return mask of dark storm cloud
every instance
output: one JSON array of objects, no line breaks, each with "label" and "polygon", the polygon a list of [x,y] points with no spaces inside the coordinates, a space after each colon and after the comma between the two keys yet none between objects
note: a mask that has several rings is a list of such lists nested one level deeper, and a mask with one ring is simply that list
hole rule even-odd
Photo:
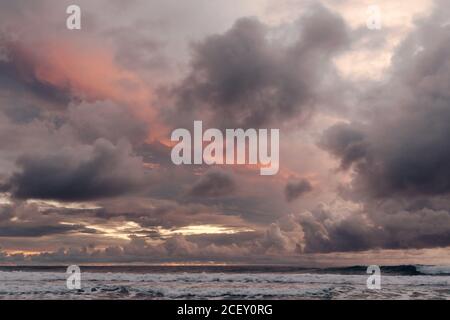
[{"label": "dark storm cloud", "polygon": [[419,198],[419,199],[410,198],[408,199],[391,199],[383,201],[376,201],[367,205],[365,209],[369,212],[371,218],[374,224],[381,226],[384,233],[384,238],[381,238],[384,247],[391,248],[409,248],[445,247],[450,245],[450,204],[446,196]]},{"label": "dark storm cloud", "polygon": [[58,234],[64,234],[72,232],[85,233],[95,233],[96,231],[92,229],[86,228],[84,226],[76,225],[56,224],[58,225],[38,225],[15,223],[11,223],[7,225],[0,225],[0,237],[39,237]]},{"label": "dark storm cloud", "polygon": [[69,91],[57,88],[37,77],[35,70],[39,62],[29,53],[17,43],[12,42],[4,38],[0,35],[0,47],[4,50],[6,55],[5,59],[0,59],[0,90],[10,95],[13,92],[20,97],[22,95],[33,96],[42,104],[36,103],[31,110],[28,104],[23,105],[19,104],[15,101],[7,101],[17,108],[22,107],[19,111],[13,109],[11,105],[6,105],[12,118],[20,118],[28,115],[25,111],[36,113],[35,109],[43,104],[54,108],[62,106],[67,106],[72,97]]},{"label": "dark storm cloud", "polygon": [[300,214],[297,221],[301,226],[304,233],[304,252],[308,253],[313,252],[331,252],[354,251],[360,251],[369,249],[374,247],[381,246],[381,243],[377,243],[375,239],[381,239],[376,228],[370,227],[361,212],[348,218],[340,219],[335,218],[332,213],[326,209],[319,207],[313,211]]},{"label": "dark storm cloud", "polygon": [[135,150],[138,155],[142,157],[145,162],[167,166],[173,166],[173,162],[171,160],[171,150],[170,146],[165,145],[158,141],[148,143],[143,143],[136,147]]},{"label": "dark storm cloud", "polygon": [[0,206],[0,223],[4,221],[6,221],[10,220],[13,216],[13,208],[10,206]]},{"label": "dark storm cloud", "polygon": [[328,129],[325,133],[320,143],[321,146],[330,152],[341,160],[341,169],[349,169],[350,166],[358,161],[365,158],[368,152],[367,147],[367,143],[365,140],[365,134],[362,132],[355,126],[347,124],[338,124]]},{"label": "dark storm cloud", "polygon": [[148,136],[149,131],[148,124],[131,113],[124,107],[108,101],[103,102],[89,103],[83,103],[70,107],[67,117],[67,128],[74,131],[81,142],[90,144],[101,138],[106,139],[115,144],[125,138],[134,146],[142,145]]},{"label": "dark storm cloud", "polygon": [[313,188],[311,184],[308,180],[304,179],[301,180],[296,182],[289,182],[286,186],[284,192],[285,190],[285,195],[286,199],[290,202],[297,199],[306,193],[307,193],[313,190]]},{"label": "dark storm cloud", "polygon": [[434,14],[431,18],[420,22],[417,31],[410,35],[399,48],[393,60],[391,80],[388,84],[377,89],[378,101],[373,117],[363,125],[357,124],[338,124],[326,132],[321,145],[340,159],[342,168],[346,169],[353,167],[357,175],[353,182],[353,188],[380,197],[387,197],[395,195],[434,195],[445,194],[450,191],[450,150],[447,139],[450,135],[450,65],[447,60],[450,55],[450,27],[444,24],[445,20],[440,12]]},{"label": "dark storm cloud", "polygon": [[431,199],[419,205],[412,200],[408,201],[402,200],[387,200],[366,204],[363,209],[359,209],[344,217],[334,212],[332,208],[325,208],[320,206],[311,212],[305,212],[297,215],[296,220],[301,226],[305,236],[305,252],[328,252],[361,251],[375,248],[394,249],[446,247],[450,245],[450,216],[448,202],[444,205],[440,199]]},{"label": "dark storm cloud", "polygon": [[[48,116],[28,122],[19,122],[11,121],[0,113],[0,123],[2,158],[0,169],[0,192],[11,192],[19,198],[43,196],[46,200],[52,198],[70,200],[87,200],[104,195],[115,196],[135,191],[140,186],[140,181],[144,179],[143,161],[138,155],[137,147],[142,145],[147,138],[148,126],[124,108],[111,102],[104,102],[73,104],[66,110],[66,114],[56,117]],[[63,194],[74,192],[73,196]],[[42,180],[37,182],[33,177]],[[154,153],[151,149],[149,155]]]},{"label": "dark storm cloud", "polygon": [[81,146],[77,148],[68,147],[61,150],[43,155],[24,156],[19,159],[17,164],[20,170],[13,175],[6,184],[15,198],[23,198],[50,199],[70,201],[83,200],[88,200],[105,197],[110,197],[128,193],[132,191],[140,184],[143,173],[141,169],[141,160],[132,156],[128,143],[120,143],[116,146],[103,139],[99,139],[91,146]]},{"label": "dark storm cloud", "polygon": [[178,106],[172,116],[176,119],[186,120],[202,116],[203,120],[212,114],[214,125],[227,126],[260,127],[276,121],[282,123],[293,118],[300,123],[311,114],[313,106],[313,100],[320,88],[321,82],[330,66],[330,59],[349,43],[346,25],[340,17],[320,6],[315,6],[294,25],[299,31],[298,41],[290,44],[268,39],[270,28],[255,19],[245,18],[238,20],[230,30],[221,35],[214,35],[193,46],[193,58],[190,73],[174,91]]},{"label": "dark storm cloud", "polygon": [[237,187],[234,180],[228,173],[219,171],[212,171],[207,173],[198,180],[192,187],[189,191],[187,195],[194,197],[220,197],[227,196],[233,194]]},{"label": "dark storm cloud", "polygon": [[68,209],[59,208],[59,210],[53,210],[44,208],[36,204],[30,203],[23,201],[12,201],[7,204],[0,204],[0,237],[5,238],[1,240],[4,244],[7,238],[28,238],[50,236],[64,235],[77,233],[78,234],[95,234],[96,230],[86,227],[83,224],[67,222],[69,218],[66,214]]}]

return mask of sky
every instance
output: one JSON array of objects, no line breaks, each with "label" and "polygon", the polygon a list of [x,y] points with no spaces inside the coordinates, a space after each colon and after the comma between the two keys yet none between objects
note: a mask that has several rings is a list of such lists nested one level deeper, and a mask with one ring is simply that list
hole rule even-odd
[{"label": "sky", "polygon": [[[0,0],[0,264],[186,264],[203,263],[232,264],[289,264],[303,266],[325,266],[367,264],[450,264],[450,58],[450,9],[444,0],[359,1],[355,0],[245,0],[235,1],[213,0],[131,0],[63,1]],[[263,177],[255,165],[174,165],[171,160],[171,132],[179,127],[192,130],[195,119],[203,121],[204,128],[280,129],[279,173]],[[81,8],[81,30],[66,29],[66,8],[73,3]],[[381,11],[381,29],[374,30],[367,28],[368,6],[375,4]]]}]

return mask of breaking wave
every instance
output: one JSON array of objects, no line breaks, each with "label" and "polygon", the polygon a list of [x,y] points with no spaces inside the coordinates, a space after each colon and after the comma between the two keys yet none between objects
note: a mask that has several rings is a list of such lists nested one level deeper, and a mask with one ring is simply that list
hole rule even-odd
[{"label": "breaking wave", "polygon": [[66,274],[63,269],[37,269],[30,268],[19,270],[0,268],[0,298],[9,299],[450,299],[450,283],[449,268],[444,266],[397,266],[393,267],[382,267],[382,290],[368,290],[366,286],[367,276],[365,267],[360,267],[308,270],[304,269],[296,272],[281,272],[277,269],[263,272],[228,272],[227,268],[221,267],[212,272],[172,272],[166,268],[164,273],[140,269],[137,273],[131,266],[126,270],[106,267],[94,270],[82,267],[82,289],[73,291],[66,288]]}]

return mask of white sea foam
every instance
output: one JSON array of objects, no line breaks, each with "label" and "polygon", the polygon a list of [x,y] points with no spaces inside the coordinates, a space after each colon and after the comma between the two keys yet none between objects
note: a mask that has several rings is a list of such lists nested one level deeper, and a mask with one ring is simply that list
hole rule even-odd
[{"label": "white sea foam", "polygon": [[450,299],[450,276],[382,276],[382,290],[367,290],[366,285],[366,275],[267,273],[149,273],[145,274],[125,273],[98,273],[88,272],[82,273],[82,289],[78,291],[69,291],[66,287],[66,274],[55,272],[9,272],[0,272],[0,298],[17,299],[91,299],[100,298],[139,299],[224,299],[228,298],[255,299]]},{"label": "white sea foam", "polygon": [[423,274],[434,275],[439,275],[441,274],[446,275],[450,275],[450,266],[416,266],[417,271]]}]

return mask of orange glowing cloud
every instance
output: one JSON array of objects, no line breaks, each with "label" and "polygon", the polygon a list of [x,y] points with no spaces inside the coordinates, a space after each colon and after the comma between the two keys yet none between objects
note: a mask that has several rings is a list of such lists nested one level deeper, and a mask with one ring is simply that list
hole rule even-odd
[{"label": "orange glowing cloud", "polygon": [[136,116],[152,125],[152,134],[149,140],[153,140],[164,132],[164,127],[156,121],[156,110],[152,105],[152,89],[139,75],[124,68],[116,63],[113,50],[106,48],[101,48],[97,45],[87,44],[83,45],[61,41],[54,41],[53,43],[39,44],[37,52],[33,53],[34,65],[34,76],[41,82],[69,92],[74,96],[87,101],[110,100],[130,109]]}]

